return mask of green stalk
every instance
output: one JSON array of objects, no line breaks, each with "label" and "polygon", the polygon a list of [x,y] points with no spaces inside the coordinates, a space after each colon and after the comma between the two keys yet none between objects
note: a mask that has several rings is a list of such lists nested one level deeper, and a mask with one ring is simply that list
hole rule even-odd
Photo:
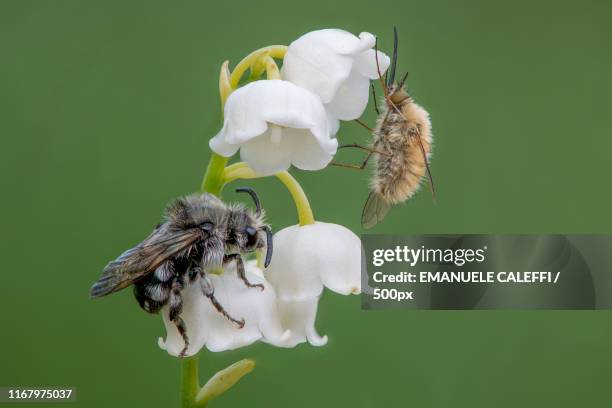
[{"label": "green stalk", "polygon": [[202,182],[201,189],[202,192],[207,192],[214,195],[219,196],[223,186],[223,173],[226,165],[229,160],[229,158],[224,157],[213,152],[209,162]]},{"label": "green stalk", "polygon": [[196,354],[195,356],[183,358],[180,359],[181,369],[181,382],[180,386],[181,402],[181,408],[193,408],[195,405],[195,399],[200,389],[198,371],[198,357]]},{"label": "green stalk", "polygon": [[[297,214],[300,226],[310,225],[315,223],[315,219],[307,197],[299,182],[287,171],[282,171],[274,175],[282,182],[289,192],[295,204]],[[225,184],[240,179],[255,179],[261,177],[244,162],[239,162],[226,167],[223,174],[223,184]]]},{"label": "green stalk", "polygon": [[[255,364],[253,360],[245,359],[238,362],[217,373],[201,389],[199,384],[198,363],[198,355],[180,359],[181,371],[180,391],[182,408],[201,408],[206,406],[210,400],[222,394],[230,388],[243,376],[253,370]],[[253,52],[243,59],[235,68],[233,72],[229,72],[227,61],[222,64],[219,80],[219,89],[222,107],[231,93],[237,86],[242,76],[247,69],[264,65],[269,79],[280,78],[278,67],[272,58],[283,58],[287,50],[287,46],[269,46]],[[213,152],[211,156],[204,175],[200,190],[214,195],[219,196],[225,183],[225,169],[229,159]],[[283,182],[292,184],[290,178]],[[293,197],[295,192],[290,188]]]}]

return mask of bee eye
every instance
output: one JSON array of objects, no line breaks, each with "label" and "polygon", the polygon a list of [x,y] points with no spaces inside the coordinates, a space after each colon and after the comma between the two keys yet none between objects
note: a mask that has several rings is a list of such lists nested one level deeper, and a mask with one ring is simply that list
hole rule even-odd
[{"label": "bee eye", "polygon": [[209,232],[213,230],[214,226],[214,224],[210,222],[205,222],[201,224],[200,227],[201,228],[206,231]]},{"label": "bee eye", "polygon": [[253,237],[257,234],[257,230],[255,228],[251,227],[247,227],[245,231],[246,233],[249,237]]}]

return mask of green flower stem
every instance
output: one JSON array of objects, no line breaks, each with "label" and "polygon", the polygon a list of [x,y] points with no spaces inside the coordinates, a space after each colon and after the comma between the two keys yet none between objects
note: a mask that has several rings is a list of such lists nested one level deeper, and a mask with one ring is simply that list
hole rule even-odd
[{"label": "green flower stem", "polygon": [[181,384],[180,388],[181,398],[181,408],[191,408],[195,406],[195,399],[200,389],[198,371],[198,357],[196,356],[184,358],[180,359],[181,363]]},{"label": "green flower stem", "polygon": [[251,53],[238,63],[232,72],[230,78],[230,84],[233,90],[237,87],[244,73],[262,57],[268,55],[273,58],[283,58],[287,51],[288,46],[280,45],[273,46],[270,46],[259,49]]},{"label": "green flower stem", "polygon": [[244,359],[239,361],[216,373],[204,386],[200,388],[198,378],[198,357],[195,356],[181,359],[181,408],[203,408],[207,406],[209,401],[216,398],[224,393],[240,380],[244,376],[252,371],[255,366],[255,362],[250,359]]},{"label": "green flower stem", "polygon": [[269,80],[276,80],[281,79],[280,71],[279,70],[278,66],[272,57],[268,54],[266,54],[261,60],[265,65],[265,69],[268,81]]},{"label": "green flower stem", "polygon": [[[285,185],[290,193],[295,204],[298,216],[300,226],[314,224],[315,219],[307,197],[299,182],[287,171],[283,171],[274,175]],[[239,179],[252,179],[261,177],[244,162],[240,162],[226,167],[223,176],[224,184]]]},{"label": "green flower stem", "polygon": [[306,195],[300,184],[297,181],[289,172],[283,171],[275,175],[285,186],[289,191],[295,203],[296,209],[298,214],[299,224],[301,226],[314,224],[315,222],[314,216]]},{"label": "green flower stem", "polygon": [[219,90],[222,112],[225,105],[225,103],[228,97],[233,90],[231,86],[230,80],[231,74],[228,67],[229,65],[229,61],[226,61],[222,64],[219,79]]},{"label": "green flower stem", "polygon": [[248,79],[249,81],[253,81],[256,80],[261,77],[264,72],[266,67],[264,62],[262,58],[261,58],[257,60],[250,66],[249,71],[250,71]]},{"label": "green flower stem", "polygon": [[207,192],[219,196],[223,186],[223,173],[226,165],[230,158],[228,158],[221,156],[213,152],[203,179],[201,190],[203,192]]},{"label": "green flower stem", "polygon": [[[223,108],[230,93],[237,87],[240,80],[245,71],[250,68],[264,66],[268,79],[280,79],[280,72],[273,58],[283,58],[287,50],[287,46],[280,45],[276,45],[262,48],[253,52],[243,59],[238,64],[230,74],[229,69],[229,64],[226,60],[222,65],[219,78],[219,88],[221,103]],[[222,173],[229,159],[221,156],[213,152],[204,177],[201,188],[201,192],[208,192],[218,196],[222,188]]]},{"label": "green flower stem", "polygon": [[[254,369],[255,364],[253,360],[246,359],[238,362],[217,373],[208,381],[204,387],[200,388],[198,370],[199,364],[198,355],[180,359],[181,369],[181,378],[180,391],[182,408],[198,408],[205,407],[211,399],[215,398],[229,389],[242,377]],[[229,67],[229,62],[225,61],[222,65],[219,78],[219,88],[221,104],[223,108],[228,97],[238,85],[244,73],[249,69],[261,75],[264,68],[270,80],[280,78],[278,67],[272,58],[283,58],[287,50],[287,46],[277,45],[263,48],[250,54],[241,61],[230,74]],[[213,152],[209,161],[201,186],[201,192],[205,192],[219,196],[225,183],[226,166],[229,159]],[[282,178],[277,175],[288,187],[295,201],[297,196],[301,201],[301,208],[297,210],[301,220],[315,222],[304,192],[296,181],[288,174]]]}]

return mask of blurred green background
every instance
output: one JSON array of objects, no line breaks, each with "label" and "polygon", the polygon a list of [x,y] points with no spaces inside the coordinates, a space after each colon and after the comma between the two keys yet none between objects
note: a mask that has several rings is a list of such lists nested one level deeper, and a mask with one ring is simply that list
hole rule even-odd
[{"label": "blurred green background", "polygon": [[[400,71],[410,70],[409,88],[432,115],[436,142],[432,166],[440,197],[435,207],[427,190],[396,210],[372,232],[417,233],[611,233],[610,207],[612,58],[612,3],[604,1],[356,1],[260,2],[152,1],[4,1],[0,3],[0,111],[2,199],[0,385],[75,385],[79,407],[138,406],[177,407],[179,362],[158,349],[156,339],[165,332],[159,318],[140,311],[129,290],[96,302],[88,300],[88,290],[106,262],[143,238],[157,222],[166,202],[198,188],[208,156],[207,139],[219,130],[218,69],[224,59],[235,63],[254,48],[276,43],[287,44],[307,31],[329,27],[377,33],[383,49],[390,50],[393,24],[400,32]],[[202,378],[244,356],[257,359],[257,369],[213,406],[297,406],[539,407],[610,406],[612,353],[612,317],[609,312],[468,312],[361,311],[359,299],[324,293],[317,328],[331,339],[325,348],[303,345],[289,351],[260,344],[231,352],[201,354]],[[345,225],[357,232],[369,174],[334,168],[318,173],[297,172],[319,219]],[[275,229],[295,223],[294,209],[281,185],[272,179],[254,182]],[[357,125],[348,122],[339,133],[340,141],[366,141],[369,135]],[[341,152],[340,159],[358,162],[362,156],[357,152]],[[373,124],[375,112],[368,108],[364,120]]]}]

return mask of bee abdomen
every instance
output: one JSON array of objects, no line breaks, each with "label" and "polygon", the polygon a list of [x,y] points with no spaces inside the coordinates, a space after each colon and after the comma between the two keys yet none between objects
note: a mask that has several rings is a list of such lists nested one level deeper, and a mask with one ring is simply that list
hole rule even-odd
[{"label": "bee abdomen", "polygon": [[161,282],[166,282],[173,278],[175,272],[174,263],[170,261],[165,262],[156,269],[154,273],[155,274],[155,278]]},{"label": "bee abdomen", "polygon": [[138,303],[142,309],[149,313],[158,313],[160,309],[164,306],[165,302],[159,302],[154,300],[147,296],[145,290],[145,286],[141,285],[134,285],[133,290],[134,295]]},{"label": "bee abdomen", "polygon": [[169,289],[165,287],[160,283],[153,283],[145,286],[145,294],[152,300],[158,302],[163,302],[168,299]]},{"label": "bee abdomen", "polygon": [[170,294],[172,280],[164,282],[160,281],[155,274],[150,274],[142,280],[134,284],[134,295],[141,308],[150,313],[157,313],[168,301]]}]

